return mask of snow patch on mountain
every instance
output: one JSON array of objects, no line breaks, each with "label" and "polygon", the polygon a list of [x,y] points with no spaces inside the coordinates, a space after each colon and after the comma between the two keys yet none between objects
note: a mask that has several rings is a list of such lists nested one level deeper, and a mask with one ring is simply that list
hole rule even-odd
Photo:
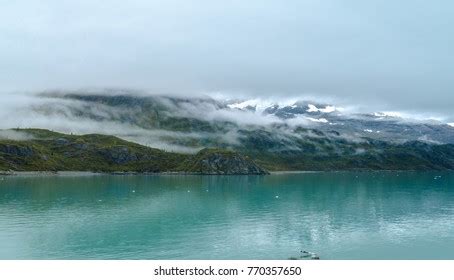
[{"label": "snow patch on mountain", "polygon": [[262,113],[265,109],[269,108],[273,108],[273,107],[277,109],[282,107],[286,107],[297,108],[296,100],[292,99],[284,99],[279,101],[266,99],[254,98],[256,99],[240,100],[227,100],[227,107],[231,109],[238,109],[243,110],[251,107],[256,108],[256,112]]},{"label": "snow patch on mountain", "polygon": [[402,118],[404,117],[402,113],[394,111],[387,111],[383,112],[377,112],[373,113],[374,116],[379,117],[389,117]]},{"label": "snow patch on mountain", "polygon": [[229,104],[226,106],[232,109],[244,109],[248,107],[255,107],[255,108],[261,103],[257,100],[253,99],[252,100],[248,100],[240,102]]},{"label": "snow patch on mountain", "polygon": [[313,112],[330,113],[336,111],[336,108],[337,107],[328,105],[324,108],[319,108],[316,106],[312,104],[308,104],[309,109],[307,109],[307,112]]}]

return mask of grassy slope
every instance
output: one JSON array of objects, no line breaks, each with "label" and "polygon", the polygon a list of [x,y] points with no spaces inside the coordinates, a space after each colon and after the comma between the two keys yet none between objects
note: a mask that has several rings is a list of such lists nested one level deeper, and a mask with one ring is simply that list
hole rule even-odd
[{"label": "grassy slope", "polygon": [[389,145],[376,151],[373,147],[366,146],[363,153],[358,153],[332,154],[322,155],[315,153],[288,152],[279,154],[275,153],[259,152],[255,151],[250,153],[243,151],[239,151],[254,158],[259,165],[271,171],[282,170],[384,170],[454,170],[454,145],[433,145],[416,142],[411,142],[400,145]]},{"label": "grassy slope", "polygon": [[[243,166],[253,166],[254,164],[251,160],[234,152],[220,149],[205,149],[194,155],[179,154],[166,152],[123,140],[116,137],[98,134],[80,135],[68,135],[41,129],[16,129],[10,131],[15,133],[15,137],[22,136],[23,140],[16,140],[0,139],[0,170],[31,171],[84,171],[107,172],[121,171],[126,172],[170,172],[175,171],[184,172],[205,173],[198,168],[204,159],[220,158],[224,160],[240,158],[239,165]],[[225,166],[219,171],[225,174],[237,174],[234,166]],[[213,170],[206,170],[207,174],[213,174]],[[259,174],[253,172],[247,174]]]},{"label": "grassy slope", "polygon": [[[221,154],[225,157],[233,156],[234,152],[217,149],[206,149],[195,155],[186,155],[166,152],[123,140],[116,137],[96,134],[84,135],[68,135],[40,129],[11,130],[29,136],[29,140],[20,141],[0,139],[0,170],[20,170],[24,171],[57,170],[100,171],[106,172],[115,171],[157,172],[170,171],[190,171],[198,170],[201,160],[213,153]],[[272,171],[281,170],[454,170],[454,145],[432,145],[420,142],[410,142],[399,145],[394,145],[379,141],[370,141],[354,144],[340,141],[328,142],[332,140],[315,138],[306,143],[300,143],[298,151],[280,150],[270,141],[264,141],[265,137],[253,138],[242,147],[236,150],[252,159],[260,166]],[[359,149],[362,153],[355,153]],[[248,161],[247,157],[243,158]]]},{"label": "grassy slope", "polygon": [[7,140],[0,140],[0,169],[5,170],[9,169],[26,171],[55,170],[100,171],[139,171],[146,172],[173,171],[178,169],[178,165],[188,156],[174,153],[168,153],[123,140],[116,137],[96,134],[84,135],[67,135],[40,129],[24,129],[14,131],[24,133],[30,136],[30,140],[23,141]]}]

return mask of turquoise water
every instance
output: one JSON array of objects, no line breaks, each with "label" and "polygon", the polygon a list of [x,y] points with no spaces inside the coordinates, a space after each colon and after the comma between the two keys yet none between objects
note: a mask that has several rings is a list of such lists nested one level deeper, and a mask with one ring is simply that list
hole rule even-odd
[{"label": "turquoise water", "polygon": [[379,173],[318,173],[278,174],[265,176],[122,176],[26,177],[0,177],[0,259],[285,259],[298,256],[301,249],[318,253],[322,259],[454,259],[454,173],[383,172]]}]

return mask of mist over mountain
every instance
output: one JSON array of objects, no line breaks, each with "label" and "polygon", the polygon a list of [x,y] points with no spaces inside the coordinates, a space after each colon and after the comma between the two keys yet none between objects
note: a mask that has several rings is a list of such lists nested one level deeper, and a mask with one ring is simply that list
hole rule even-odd
[{"label": "mist over mountain", "polygon": [[[367,158],[366,169],[371,163],[385,168],[389,168],[389,157],[396,159],[402,156],[401,151],[415,149],[415,157],[421,157],[421,150],[430,155],[430,150],[454,144],[454,127],[441,121],[414,119],[394,112],[357,112],[314,100],[296,100],[275,102],[271,100],[249,99],[222,99],[205,96],[195,97],[149,95],[143,92],[128,90],[104,90],[100,91],[51,91],[19,97],[3,104],[1,128],[41,128],[54,130],[59,132],[76,134],[97,133],[112,135],[147,146],[173,152],[192,154],[206,148],[223,148],[238,151],[257,159],[269,169],[271,157],[275,166],[270,169],[312,169],[347,168],[364,165],[363,159]],[[397,153],[390,156],[389,152],[397,149]]]},{"label": "mist over mountain", "polygon": [[143,92],[128,90],[102,90],[98,91],[51,91],[16,97],[17,101],[6,99],[2,109],[2,128],[21,128],[38,127],[70,133],[105,133],[115,135],[153,147],[175,150],[196,150],[211,144],[233,146],[241,144],[248,132],[269,132],[279,139],[280,144],[286,143],[289,149],[298,149],[294,144],[290,145],[294,141],[293,137],[306,138],[325,136],[343,139],[357,142],[372,139],[401,143],[408,141],[420,141],[440,144],[454,143],[454,129],[451,125],[432,119],[424,120],[405,117],[395,112],[381,112],[359,113],[349,111],[331,104],[305,100],[295,100],[275,102],[271,100],[249,99],[222,99],[205,96],[195,97],[149,95]]}]

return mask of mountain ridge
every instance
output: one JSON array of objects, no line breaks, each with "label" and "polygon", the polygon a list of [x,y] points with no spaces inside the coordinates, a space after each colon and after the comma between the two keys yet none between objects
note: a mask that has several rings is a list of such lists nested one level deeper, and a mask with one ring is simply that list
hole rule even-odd
[{"label": "mountain ridge", "polygon": [[342,109],[332,104],[312,101],[294,101],[289,103],[271,104],[260,103],[253,100],[221,100],[208,97],[179,97],[139,94],[132,92],[115,90],[101,93],[93,92],[46,92],[37,96],[37,101],[18,111],[27,113],[17,117],[28,127],[39,127],[68,133],[81,134],[95,133],[115,136],[121,139],[164,151],[180,154],[193,155],[206,148],[232,150],[250,158],[268,170],[358,170],[362,169],[381,170],[405,170],[452,169],[452,145],[454,141],[454,127],[437,121],[425,121],[409,120],[392,113],[345,113]]}]

